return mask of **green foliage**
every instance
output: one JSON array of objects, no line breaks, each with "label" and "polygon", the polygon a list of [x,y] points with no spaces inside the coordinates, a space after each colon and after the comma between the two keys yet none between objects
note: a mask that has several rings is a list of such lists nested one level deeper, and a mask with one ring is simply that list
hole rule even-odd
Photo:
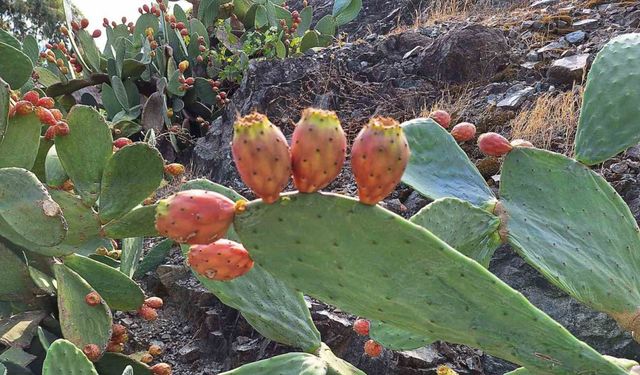
[{"label": "green foliage", "polygon": [[327,363],[315,356],[303,353],[289,353],[268,359],[252,363],[227,372],[222,373],[221,375],[268,375],[272,374],[289,375],[324,375],[328,374]]},{"label": "green foliage", "polygon": [[48,348],[46,358],[43,365],[43,375],[98,375],[92,363],[87,358],[80,349],[79,349],[70,341],[60,339],[56,341]]}]

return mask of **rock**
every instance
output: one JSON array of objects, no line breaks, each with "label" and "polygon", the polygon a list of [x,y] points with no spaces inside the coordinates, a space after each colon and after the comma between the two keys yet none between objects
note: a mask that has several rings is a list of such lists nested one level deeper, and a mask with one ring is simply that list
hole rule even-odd
[{"label": "rock", "polygon": [[538,54],[542,54],[545,55],[551,53],[549,52],[558,53],[564,50],[568,47],[566,40],[562,39],[561,40],[552,42],[540,48],[536,51]]},{"label": "rock", "polygon": [[183,347],[178,351],[181,361],[186,362],[190,362],[199,359],[201,354],[198,346],[190,344]]},{"label": "rock", "polygon": [[559,59],[553,62],[547,73],[547,76],[552,83],[570,83],[574,81],[581,81],[586,74],[587,65],[590,54],[580,54]]},{"label": "rock", "polygon": [[525,100],[536,90],[532,87],[526,87],[512,93],[507,93],[506,97],[497,103],[497,107],[504,109],[509,109],[514,110],[520,107]]},{"label": "rock", "polygon": [[557,4],[560,1],[558,0],[536,0],[538,1],[534,1],[530,6],[530,8],[542,8],[551,5]]},{"label": "rock", "polygon": [[597,19],[589,18],[590,19],[585,19],[574,22],[573,25],[574,28],[585,30],[592,30],[598,27],[599,22]]},{"label": "rock", "polygon": [[508,61],[508,54],[509,48],[503,35],[500,30],[479,25],[471,25],[452,31],[438,38],[421,56],[421,66],[418,71],[421,74],[435,79],[454,83],[475,80],[484,80],[488,79],[500,71]]},{"label": "rock", "polygon": [[583,42],[586,38],[587,34],[583,31],[581,30],[577,30],[579,31],[572,32],[564,36],[565,40],[571,44],[579,44]]}]

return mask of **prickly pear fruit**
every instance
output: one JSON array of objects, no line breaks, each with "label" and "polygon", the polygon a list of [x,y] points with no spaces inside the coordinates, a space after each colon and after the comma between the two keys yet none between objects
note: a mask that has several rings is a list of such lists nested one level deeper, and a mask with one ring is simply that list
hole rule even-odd
[{"label": "prickly pear fruit", "polygon": [[54,108],[55,104],[55,102],[53,98],[49,97],[42,97],[44,98],[40,98],[37,102],[37,106],[43,107],[50,110]]},{"label": "prickly pear fruit", "polygon": [[32,90],[24,94],[22,99],[31,103],[35,106],[37,106],[40,98],[39,92]]},{"label": "prickly pear fruit", "polygon": [[163,301],[161,298],[157,297],[149,297],[151,298],[147,298],[144,302],[144,305],[148,306],[155,309],[161,309],[163,306]]},{"label": "prickly pear fruit", "polygon": [[140,360],[143,363],[148,364],[152,362],[154,358],[153,357],[151,354],[147,353],[143,354]]},{"label": "prickly pear fruit", "polygon": [[449,113],[443,110],[434,110],[436,111],[431,112],[429,116],[432,119],[444,128],[448,128],[450,125],[451,121],[451,117]]},{"label": "prickly pear fruit", "polygon": [[63,119],[63,115],[61,111],[57,109],[53,108],[49,110],[57,121],[61,121]]},{"label": "prickly pear fruit", "polygon": [[106,350],[108,352],[120,353],[123,352],[124,348],[124,344],[122,343],[109,342],[107,345]]},{"label": "prickly pear fruit", "polygon": [[374,358],[380,356],[382,352],[383,347],[378,343],[373,340],[368,340],[364,345],[364,350],[367,355]]},{"label": "prickly pear fruit", "polygon": [[481,134],[478,140],[478,145],[481,152],[486,155],[499,157],[504,155],[510,151],[513,147],[508,140],[499,134],[492,132]]},{"label": "prickly pear fruit", "polygon": [[164,168],[164,172],[169,175],[172,176],[178,176],[184,173],[185,169],[184,165],[183,165],[179,163],[173,163],[166,165]]},{"label": "prickly pear fruit", "polygon": [[160,346],[156,345],[151,345],[148,350],[148,353],[155,357],[161,355],[162,353],[162,349]]},{"label": "prickly pear fruit", "polygon": [[85,296],[85,302],[90,306],[95,306],[99,305],[102,301],[101,297],[100,296],[97,292],[93,291],[92,291]]},{"label": "prickly pear fruit", "polygon": [[457,142],[465,142],[471,140],[475,137],[476,131],[476,126],[468,122],[463,122],[454,126],[452,130],[451,129],[451,134]]},{"label": "prickly pear fruit", "polygon": [[122,137],[113,141],[113,146],[119,149],[124,147],[128,145],[133,143],[133,141],[128,138],[124,137]]},{"label": "prickly pear fruit", "polygon": [[56,130],[55,131],[57,136],[65,136],[69,134],[70,130],[69,126],[66,122],[62,121],[58,121],[55,126]]},{"label": "prickly pear fruit", "polygon": [[370,327],[370,323],[368,320],[362,319],[358,319],[354,322],[353,327],[353,329],[358,335],[365,336],[369,335]]},{"label": "prickly pear fruit", "polygon": [[193,244],[207,244],[222,238],[226,233],[234,218],[235,213],[234,202],[222,195],[211,191],[199,190],[186,190],[175,194],[159,202],[156,211],[156,228],[160,234],[180,243]]},{"label": "prickly pear fruit", "polygon": [[232,154],[241,177],[245,184],[250,188],[267,204],[275,202],[279,197],[280,192],[287,186],[291,172],[291,161],[290,152],[286,139],[280,130],[268,120],[265,115],[254,113],[239,119],[234,125],[234,135],[232,145]]},{"label": "prickly pear fruit", "polygon": [[166,363],[159,363],[151,367],[151,370],[154,375],[171,375],[172,373],[172,369],[170,365]]},{"label": "prickly pear fruit", "polygon": [[530,142],[526,140],[522,139],[515,139],[510,142],[511,146],[515,147],[519,147],[532,148],[535,146]]},{"label": "prickly pear fruit", "polygon": [[352,168],[358,187],[359,200],[365,204],[374,205],[391,193],[400,181],[409,159],[410,152],[407,140],[398,122],[390,118],[375,117],[371,119],[368,124],[363,127],[354,142],[351,155]]},{"label": "prickly pear fruit", "polygon": [[36,107],[35,110],[40,122],[41,123],[48,126],[54,126],[56,125],[58,121],[51,112],[47,109],[43,107]]},{"label": "prickly pear fruit", "polygon": [[457,375],[459,374],[447,366],[445,365],[439,365],[436,372],[437,375]]},{"label": "prickly pear fruit", "polygon": [[90,361],[94,362],[98,360],[99,359],[101,355],[101,351],[97,344],[89,344],[84,346],[82,350],[85,355]]},{"label": "prickly pear fruit", "polygon": [[47,140],[53,140],[55,137],[57,128],[54,126],[50,126],[46,131],[44,137]]},{"label": "prickly pear fruit", "polygon": [[291,155],[293,176],[295,185],[300,192],[311,193],[320,190],[333,181],[340,172],[345,160],[347,142],[346,137],[335,112],[309,108],[303,111],[302,117],[296,126],[292,138]]},{"label": "prickly pear fruit", "polygon": [[157,319],[158,318],[158,314],[156,310],[150,307],[143,305],[138,311],[139,315],[145,320],[148,321],[153,321]]},{"label": "prickly pear fruit", "polygon": [[122,325],[118,324],[114,324],[113,326],[112,324],[112,337],[122,336],[122,335],[126,334],[126,328]]},{"label": "prickly pear fruit", "polygon": [[30,101],[25,100],[21,100],[16,103],[14,107],[14,110],[17,115],[25,115],[29,114],[33,112],[35,107],[34,106]]},{"label": "prickly pear fruit", "polygon": [[254,263],[249,254],[241,244],[226,239],[222,239],[207,245],[197,245],[191,246],[188,255],[188,263],[197,273],[213,280],[228,281],[243,275],[250,271]]}]

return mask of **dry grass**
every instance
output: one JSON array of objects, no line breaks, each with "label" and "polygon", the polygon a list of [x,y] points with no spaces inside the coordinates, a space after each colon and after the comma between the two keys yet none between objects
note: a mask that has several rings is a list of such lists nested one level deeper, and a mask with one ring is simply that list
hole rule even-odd
[{"label": "dry grass", "polygon": [[438,100],[429,107],[423,107],[420,113],[415,113],[421,117],[428,117],[431,112],[437,109],[445,110],[451,114],[453,124],[457,123],[460,118],[464,117],[463,112],[470,107],[473,102],[472,87],[468,85],[464,86],[453,86],[443,89],[438,97]]},{"label": "dry grass", "polygon": [[[583,91],[583,87],[576,87],[572,90],[558,95],[545,94],[539,97],[531,107],[520,112],[510,123],[512,139],[522,138],[530,141],[537,147],[547,149],[554,149],[568,155],[573,154],[573,139],[578,122]],[[564,149],[557,150],[559,144],[565,144]],[[564,142],[557,143],[553,141],[561,138]]]}]

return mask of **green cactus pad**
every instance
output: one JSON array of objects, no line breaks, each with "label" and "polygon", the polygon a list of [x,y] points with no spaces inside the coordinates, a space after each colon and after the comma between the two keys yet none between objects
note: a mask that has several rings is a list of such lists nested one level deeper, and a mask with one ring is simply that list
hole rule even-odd
[{"label": "green cactus pad", "polygon": [[111,131],[103,117],[94,109],[88,106],[76,105],[71,110],[67,118],[71,132],[66,137],[56,137],[55,142],[58,156],[65,170],[74,183],[75,189],[79,194],[86,205],[90,206],[95,203],[100,192],[100,185],[105,167],[113,152]]},{"label": "green cactus pad", "polygon": [[38,151],[34,165],[30,170],[35,174],[40,181],[46,182],[45,162],[48,152],[54,144],[52,140],[47,140],[43,138],[45,137],[40,137]]},{"label": "green cactus pad", "polygon": [[43,375],[98,375],[93,365],[80,349],[69,341],[63,339],[59,339],[52,344],[47,351],[46,357],[43,366]]},{"label": "green cactus pad", "polygon": [[[633,367],[638,365],[638,362],[631,360],[617,358],[605,355],[603,357],[612,363],[622,368],[626,371],[629,371]],[[532,372],[525,368],[520,368],[513,371],[503,374],[506,375],[532,375]],[[630,374],[635,374],[634,372]]]},{"label": "green cactus pad", "polygon": [[425,228],[463,254],[475,260],[487,269],[494,252],[501,243],[498,231],[500,224],[500,219],[494,215],[467,202],[454,198],[444,198],[437,200],[425,207],[410,219],[410,221]]},{"label": "green cactus pad", "polygon": [[159,29],[159,22],[158,17],[150,13],[146,13],[139,16],[136,22],[135,27],[135,31],[136,35],[140,35],[144,38],[146,38],[146,30],[149,28],[153,29],[154,35]]},{"label": "green cactus pad", "polygon": [[[226,282],[211,280],[198,274],[194,273],[200,282],[211,291],[225,304],[240,311],[253,327],[264,336],[272,340],[309,351],[315,351],[321,344],[319,333],[314,325],[302,294],[295,291],[256,264],[249,272],[241,277]],[[190,181],[182,186],[182,190],[195,189],[204,189],[218,192],[235,201],[242,198],[239,194],[232,190],[204,179]],[[232,240],[238,241],[234,231],[230,230],[226,237]],[[181,246],[183,254],[187,255],[189,246]]]},{"label": "green cactus pad", "polygon": [[640,285],[638,271],[640,267],[640,235],[635,219],[624,201],[604,179],[577,161],[552,152],[534,149],[516,149],[509,153],[503,164],[501,190],[501,200],[508,214],[507,228],[509,241],[526,260],[556,285],[583,303],[599,311],[607,312],[627,329],[634,329],[627,320],[637,315],[640,302]]},{"label": "green cactus pad", "polygon": [[7,31],[3,29],[0,29],[0,42],[7,44],[19,50],[22,50],[22,46],[20,42],[13,35]]},{"label": "green cactus pad", "polygon": [[110,338],[112,321],[111,313],[104,300],[98,306],[91,306],[86,303],[85,298],[88,294],[94,291],[88,283],[74,271],[62,264],[55,264],[53,268],[58,288],[58,305],[60,326],[64,337],[80,348],[90,344],[95,344],[104,351]]},{"label": "green cactus pad", "polygon": [[30,170],[33,166],[37,157],[40,140],[40,135],[42,126],[38,118],[35,114],[28,114],[30,115],[16,116],[10,119],[0,145],[0,168],[9,167],[16,167]]},{"label": "green cactus pad", "polygon": [[173,248],[174,243],[171,239],[166,239],[153,246],[149,252],[145,255],[143,259],[140,263],[133,276],[135,279],[143,277],[146,273],[154,270],[163,263],[170,253],[172,246]]},{"label": "green cactus pad", "polygon": [[50,193],[55,202],[59,204],[61,208],[68,227],[67,234],[65,238],[60,244],[49,247],[30,247],[29,250],[37,252],[44,255],[53,255],[58,256],[76,253],[87,255],[95,252],[98,247],[110,247],[110,240],[100,237],[100,224],[97,215],[93,210],[82,203],[81,199],[70,193],[59,190],[51,190]]},{"label": "green cactus pad", "polygon": [[146,365],[127,356],[119,353],[112,353],[106,352],[99,361],[95,363],[95,367],[100,375],[108,375],[121,374],[127,366],[132,366],[134,375],[152,375],[150,368]]},{"label": "green cactus pad", "polygon": [[467,201],[477,206],[482,206],[490,201],[495,200],[495,196],[477,169],[454,139],[447,131],[430,118],[419,118],[403,123],[402,125],[410,147],[411,153],[410,161],[401,181],[409,185],[422,194],[432,199],[452,197]]},{"label": "green cactus pad", "polygon": [[366,374],[349,363],[336,356],[326,344],[322,343],[320,348],[316,354],[320,358],[326,362],[327,366],[327,375],[366,375]]},{"label": "green cactus pad", "polygon": [[135,237],[133,238],[127,238],[123,239],[121,260],[120,271],[126,275],[131,278],[134,274],[136,270],[143,252],[143,237]]},{"label": "green cactus pad", "polygon": [[230,371],[219,374],[222,375],[272,375],[276,374],[281,375],[326,375],[328,370],[327,363],[318,357],[304,353],[289,353],[248,364]]},{"label": "green cactus pad", "polygon": [[45,170],[46,182],[48,186],[53,187],[61,187],[65,181],[69,178],[62,165],[57,154],[55,146],[52,146],[47,153],[45,160]]},{"label": "green cactus pad", "polygon": [[0,263],[4,269],[0,273],[0,301],[23,301],[32,299],[35,287],[29,275],[29,270],[23,253],[9,247],[10,245],[0,240]]},{"label": "green cactus pad", "polygon": [[101,186],[99,213],[102,223],[107,223],[112,220],[123,216],[138,205],[158,188],[163,178],[163,159],[158,150],[142,142],[129,145],[118,150],[109,160],[104,170]]},{"label": "green cactus pad", "polygon": [[96,73],[101,71],[101,54],[99,50],[96,45],[94,38],[85,30],[81,29],[81,30],[76,31],[76,36],[78,37],[79,43],[84,61],[89,65],[88,67],[92,72]]},{"label": "green cactus pad", "polygon": [[0,56],[3,56],[0,60],[0,77],[9,84],[12,88],[17,89],[23,86],[31,77],[33,66],[31,59],[21,51],[5,43],[0,42]]},{"label": "green cactus pad", "polygon": [[108,237],[118,239],[133,237],[154,237],[159,235],[155,227],[155,213],[156,205],[141,206],[137,207],[127,213],[123,216],[117,219],[115,219],[103,226],[103,233]]},{"label": "green cactus pad", "polygon": [[312,296],[351,313],[392,324],[402,329],[424,336],[479,348],[488,353],[548,374],[574,374],[583,371],[595,374],[625,374],[573,335],[476,262],[456,251],[426,230],[378,206],[366,206],[353,199],[336,195],[317,194],[287,194],[274,204],[265,205],[260,201],[251,202],[244,213],[236,215],[234,223],[237,232],[254,260],[281,280]]},{"label": "green cactus pad", "polygon": [[0,364],[0,375],[8,375],[8,373],[6,368],[1,362]]},{"label": "green cactus pad", "polygon": [[54,246],[61,242],[66,234],[67,226],[62,214],[60,207],[51,197],[44,186],[39,182],[34,174],[26,170],[18,168],[2,168],[0,172],[0,216],[3,222],[0,226],[0,235],[5,236],[5,225],[8,226],[7,231],[14,232],[31,243],[43,246]]},{"label": "green cactus pad", "polygon": [[125,311],[134,311],[140,308],[144,301],[144,293],[136,283],[124,274],[113,268],[102,263],[83,256],[75,255],[71,255],[64,258],[64,264],[75,272],[91,285],[102,297],[111,309]]},{"label": "green cactus pad", "polygon": [[109,85],[103,82],[101,91],[102,93],[102,100],[109,119],[113,118],[120,112],[125,109],[118,101],[116,97],[114,89]]},{"label": "green cactus pad", "polygon": [[373,320],[370,323],[370,337],[377,342],[389,349],[401,351],[406,350],[411,350],[423,347],[437,341],[423,335],[417,335],[413,332],[398,328],[392,325]]},{"label": "green cactus pad", "polygon": [[637,144],[640,140],[640,110],[638,106],[640,99],[640,77],[637,73],[636,63],[640,58],[640,33],[634,33],[621,35],[612,39],[598,54],[590,70],[587,81],[579,123],[576,135],[575,148],[576,159],[588,165],[600,163],[633,145]]},{"label": "green cactus pad", "polygon": [[9,119],[10,88],[6,82],[0,78],[0,145],[2,142],[3,136],[8,125]]}]

